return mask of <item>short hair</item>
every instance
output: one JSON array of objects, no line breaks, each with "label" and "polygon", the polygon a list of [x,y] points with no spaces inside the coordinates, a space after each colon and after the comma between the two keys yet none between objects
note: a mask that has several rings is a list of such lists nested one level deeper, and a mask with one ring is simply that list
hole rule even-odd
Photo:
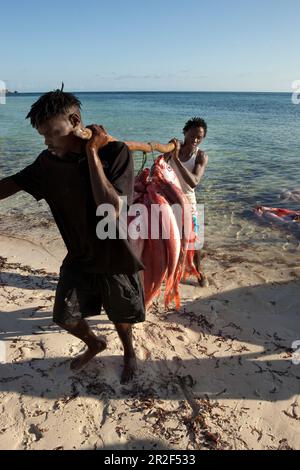
[{"label": "short hair", "polygon": [[204,130],[204,137],[206,137],[207,133],[207,124],[205,120],[199,117],[193,117],[186,123],[184,129],[183,128],[183,133],[185,133],[192,128],[197,127],[195,128],[202,127]]},{"label": "short hair", "polygon": [[36,128],[44,123],[50,119],[66,113],[73,107],[77,107],[80,112],[81,106],[81,102],[74,94],[65,92],[63,90],[63,83],[60,91],[59,89],[44,94],[31,106],[31,110],[26,117],[26,119],[30,119],[32,127]]}]

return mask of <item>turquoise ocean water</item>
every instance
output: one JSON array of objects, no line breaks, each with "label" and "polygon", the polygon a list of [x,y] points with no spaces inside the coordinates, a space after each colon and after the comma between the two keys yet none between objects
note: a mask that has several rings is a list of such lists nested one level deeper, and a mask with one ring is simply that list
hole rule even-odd
[{"label": "turquoise ocean water", "polygon": [[[208,124],[208,135],[201,147],[209,154],[209,165],[206,175],[197,192],[198,201],[205,204],[207,232],[211,237],[221,237],[224,244],[233,244],[237,239],[244,239],[251,243],[259,243],[264,237],[274,244],[280,243],[290,235],[282,231],[274,232],[258,224],[250,212],[256,204],[284,207],[279,197],[284,189],[300,188],[300,106],[293,105],[290,94],[258,93],[121,93],[77,93],[83,104],[83,117],[85,124],[96,123],[103,124],[111,134],[122,140],[154,141],[167,142],[173,137],[181,138],[183,125],[189,118],[197,115],[206,119]],[[44,148],[43,140],[25,119],[31,104],[38,98],[39,94],[21,94],[7,98],[6,105],[0,105],[0,178],[7,176],[21,169],[34,160]],[[42,212],[47,218],[47,207],[43,202],[37,204],[30,196],[21,193],[0,203],[2,227],[6,217],[27,214],[37,218]],[[135,154],[136,171],[141,165],[141,155]],[[288,208],[299,209],[300,203],[290,203]],[[147,165],[151,165],[153,156],[149,155]]]}]

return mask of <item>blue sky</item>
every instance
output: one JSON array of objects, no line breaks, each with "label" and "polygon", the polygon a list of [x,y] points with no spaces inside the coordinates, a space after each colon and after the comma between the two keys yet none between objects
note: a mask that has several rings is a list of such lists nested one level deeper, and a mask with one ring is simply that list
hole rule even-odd
[{"label": "blue sky", "polygon": [[300,80],[300,0],[205,0],[190,0],[186,2],[177,0],[118,0],[104,1],[52,0],[47,2],[34,0],[12,0],[8,2],[1,1],[0,12],[0,80],[5,80],[9,88],[21,91],[44,91],[58,87],[63,79],[67,90],[80,91],[290,91],[293,80]]}]

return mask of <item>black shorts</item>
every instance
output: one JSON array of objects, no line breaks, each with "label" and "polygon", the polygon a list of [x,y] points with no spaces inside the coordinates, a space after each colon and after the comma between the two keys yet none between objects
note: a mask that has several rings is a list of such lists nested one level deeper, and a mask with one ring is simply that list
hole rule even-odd
[{"label": "black shorts", "polygon": [[103,307],[109,319],[115,323],[129,323],[133,324],[145,321],[145,312],[144,293],[139,273],[129,274],[108,274],[79,272],[62,266],[60,270],[60,278],[57,286],[53,314],[53,322],[63,324],[70,324],[76,322],[84,318],[99,315]]}]

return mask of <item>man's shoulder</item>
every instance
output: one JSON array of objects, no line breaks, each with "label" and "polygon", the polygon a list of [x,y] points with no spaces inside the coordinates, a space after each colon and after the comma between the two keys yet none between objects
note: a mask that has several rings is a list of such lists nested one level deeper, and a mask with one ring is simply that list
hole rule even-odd
[{"label": "man's shoulder", "polygon": [[111,153],[115,155],[118,155],[122,150],[126,150],[129,151],[129,150],[125,143],[121,141],[112,141],[114,142],[110,142],[102,149],[107,153]]},{"label": "man's shoulder", "polygon": [[208,157],[207,153],[200,149],[199,149],[197,154],[196,161],[198,164],[203,165],[207,165],[208,161]]},{"label": "man's shoulder", "polygon": [[120,141],[115,141],[109,143],[99,151],[99,155],[104,167],[107,168],[111,168],[117,166],[123,165],[127,165],[130,159],[131,153],[129,149],[125,143]]},{"label": "man's shoulder", "polygon": [[49,151],[48,153],[48,150],[44,150],[30,163],[20,171],[23,171],[31,169],[41,168],[46,156],[51,155]]}]

